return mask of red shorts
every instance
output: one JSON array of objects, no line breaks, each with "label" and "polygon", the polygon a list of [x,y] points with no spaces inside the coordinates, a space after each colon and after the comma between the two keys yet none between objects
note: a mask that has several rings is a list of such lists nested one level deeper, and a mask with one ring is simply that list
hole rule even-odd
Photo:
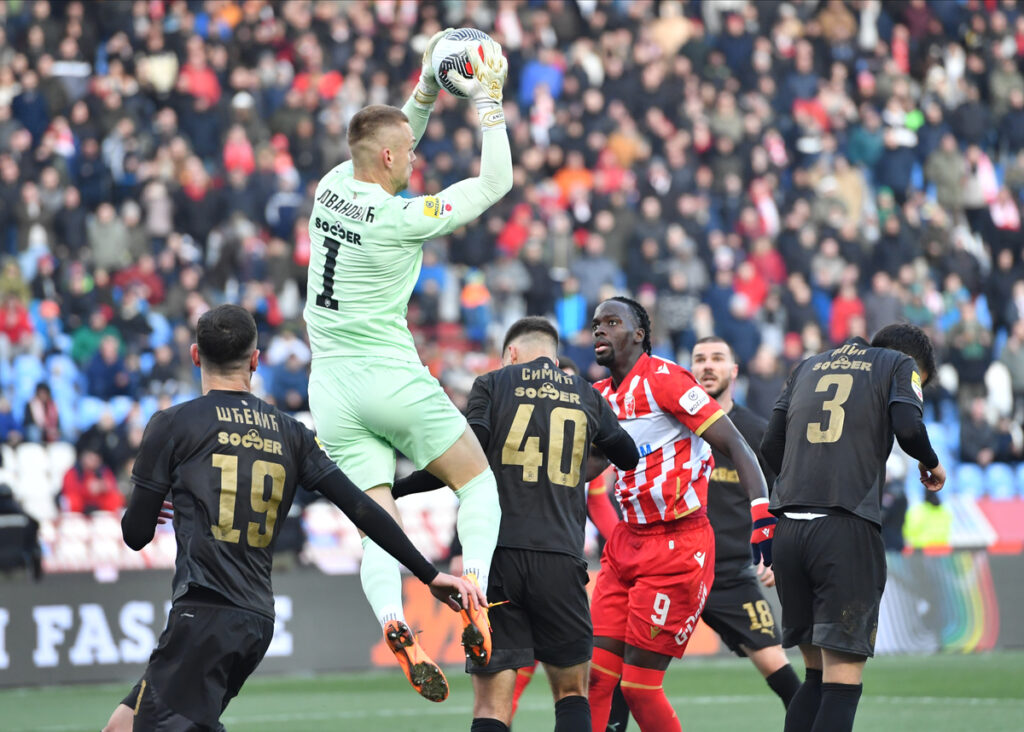
[{"label": "red shorts", "polygon": [[602,636],[624,641],[633,646],[678,658],[682,656],[703,609],[714,578],[715,548],[713,531],[705,515],[645,527],[619,522],[605,546],[593,593],[591,609],[595,637]]}]

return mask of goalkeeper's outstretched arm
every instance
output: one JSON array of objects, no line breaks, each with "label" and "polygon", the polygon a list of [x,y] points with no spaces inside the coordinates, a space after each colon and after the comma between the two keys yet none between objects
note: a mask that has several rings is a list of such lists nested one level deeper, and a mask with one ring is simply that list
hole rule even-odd
[{"label": "goalkeeper's outstretched arm", "polygon": [[449,72],[448,77],[476,106],[482,133],[480,176],[458,182],[438,194],[439,198],[456,203],[451,230],[474,220],[512,189],[513,179],[511,152],[502,108],[503,88],[507,75],[507,63],[498,44],[492,41],[486,41],[482,44],[483,58],[476,52],[468,54],[473,66],[473,77],[467,79],[457,72]]}]

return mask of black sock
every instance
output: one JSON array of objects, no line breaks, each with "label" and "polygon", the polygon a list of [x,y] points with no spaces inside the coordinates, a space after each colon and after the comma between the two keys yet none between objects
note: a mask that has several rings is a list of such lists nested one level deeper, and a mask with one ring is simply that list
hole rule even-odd
[{"label": "black sock", "polygon": [[630,716],[629,708],[621,689],[621,685],[617,685],[613,694],[610,714],[608,724],[606,728],[606,732],[625,732]]},{"label": "black sock", "polygon": [[863,686],[859,684],[854,685],[833,683],[822,683],[821,688],[821,704],[811,732],[852,732],[856,713]]},{"label": "black sock", "polygon": [[555,732],[591,732],[591,718],[589,702],[586,697],[576,695],[562,698],[555,703]]},{"label": "black sock", "polygon": [[790,663],[782,667],[767,677],[766,681],[769,686],[781,699],[787,709],[793,697],[802,684]]},{"label": "black sock", "polygon": [[491,718],[473,718],[470,732],[510,732],[509,727],[499,720]]},{"label": "black sock", "polygon": [[791,699],[787,709],[784,732],[810,732],[815,722],[821,701],[822,679],[822,670],[807,669],[805,679]]}]

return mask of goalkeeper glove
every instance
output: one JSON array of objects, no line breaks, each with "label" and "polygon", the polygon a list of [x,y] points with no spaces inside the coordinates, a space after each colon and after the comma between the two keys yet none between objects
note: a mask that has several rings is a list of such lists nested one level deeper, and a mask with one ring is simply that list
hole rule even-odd
[{"label": "goalkeeper glove", "polygon": [[763,560],[763,565],[769,568],[772,564],[772,544],[778,519],[768,512],[768,498],[760,498],[751,502],[751,515],[753,526],[751,541],[752,560],[755,565]]},{"label": "goalkeeper glove", "polygon": [[439,31],[430,37],[422,56],[421,73],[415,91],[415,101],[424,106],[430,106],[435,102],[440,89],[434,71],[431,58],[434,48],[438,41],[453,29],[449,27]]},{"label": "goalkeeper glove", "polygon": [[501,106],[503,95],[503,87],[507,77],[508,70],[507,61],[502,54],[500,45],[492,40],[467,43],[467,52],[473,72],[472,78],[467,78],[456,70],[449,71],[447,77],[463,94],[475,103],[481,125],[485,127],[504,127],[504,116]]}]

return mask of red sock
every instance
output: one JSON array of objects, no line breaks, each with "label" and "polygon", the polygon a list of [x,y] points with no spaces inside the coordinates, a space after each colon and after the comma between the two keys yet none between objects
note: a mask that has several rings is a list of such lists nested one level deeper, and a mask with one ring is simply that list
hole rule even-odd
[{"label": "red sock", "polygon": [[681,725],[664,692],[662,685],[665,672],[657,670],[644,668],[627,664],[622,667],[622,691],[632,713],[642,732],[681,732]]},{"label": "red sock", "polygon": [[532,679],[536,668],[537,662],[535,661],[533,666],[518,668],[517,673],[512,706],[512,717],[515,716],[520,698],[525,689]]},{"label": "red sock", "polygon": [[591,709],[592,732],[605,732],[610,714],[612,697],[615,689],[619,682],[623,666],[623,658],[605,649],[594,647],[589,686],[589,701]]}]

